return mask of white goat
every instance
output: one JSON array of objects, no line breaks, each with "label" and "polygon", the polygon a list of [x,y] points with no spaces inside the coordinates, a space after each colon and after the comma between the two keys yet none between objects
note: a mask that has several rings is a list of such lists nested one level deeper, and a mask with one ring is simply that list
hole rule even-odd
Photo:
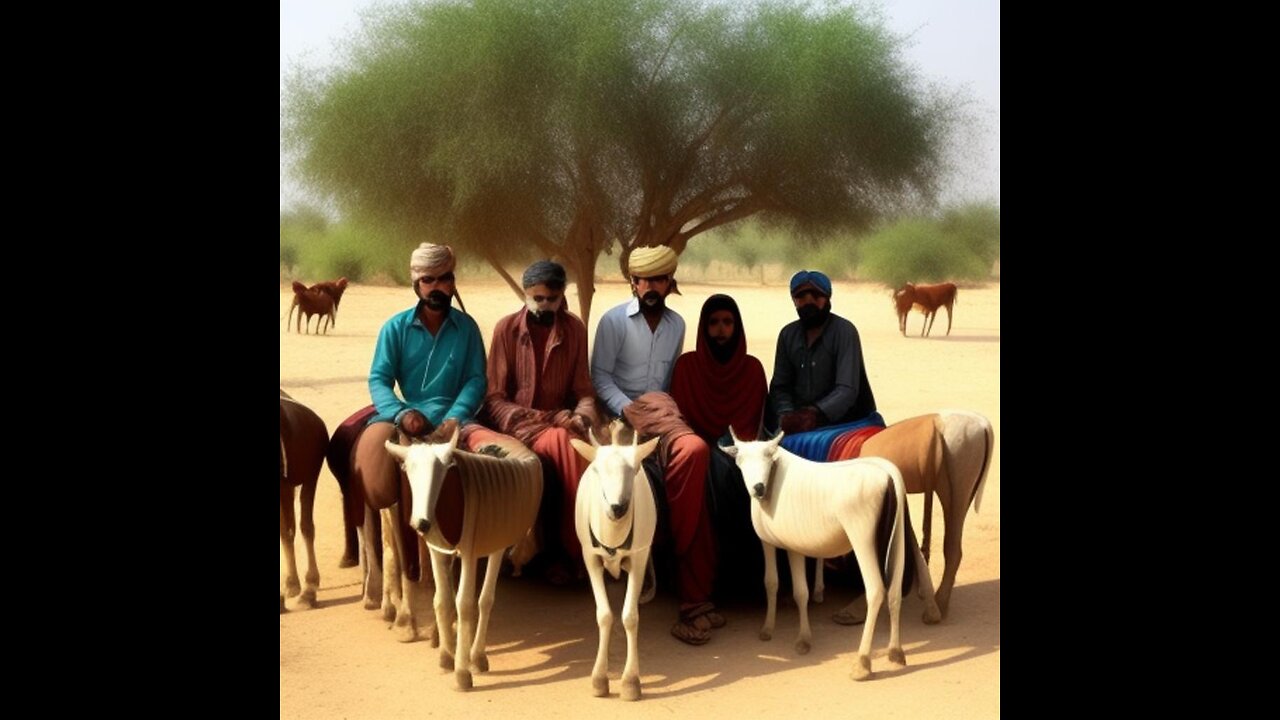
[{"label": "white goat", "polygon": [[[793,595],[800,612],[800,631],[795,647],[800,655],[810,651],[811,635],[807,609],[808,595],[804,564],[804,557],[827,558],[854,552],[863,576],[869,610],[852,676],[856,681],[871,678],[870,653],[876,617],[887,595],[890,623],[889,659],[893,664],[906,665],[898,631],[906,544],[904,526],[905,488],[900,472],[893,464],[878,457],[828,463],[811,462],[779,447],[783,433],[769,441],[743,442],[734,437],[734,445],[721,450],[734,457],[752,497],[752,524],[763,545],[765,564],[765,584],[768,602],[766,620],[760,632],[761,640],[771,640],[775,624],[777,586],[776,547],[787,549],[792,575]],[[879,571],[876,548],[876,527],[884,504],[892,495],[897,501],[884,574]],[[926,567],[922,581],[929,582]],[[924,566],[920,557],[916,568]]]},{"label": "white goat", "polygon": [[[537,516],[543,488],[542,467],[536,455],[521,446],[502,459],[456,450],[459,434],[456,430],[449,443],[401,446],[387,440],[386,450],[401,461],[411,490],[410,526],[423,536],[430,550],[435,587],[434,606],[437,638],[443,637],[440,667],[454,670],[458,689],[471,690],[473,665],[481,673],[489,670],[485,646],[488,626],[504,550],[523,539]],[[450,518],[460,531],[456,538],[447,537],[437,516],[437,501],[449,480],[446,474],[455,466],[460,486],[460,518]],[[461,557],[461,572],[456,602],[458,622],[455,657],[454,637],[450,630],[454,606],[449,564],[453,555]],[[477,562],[480,555],[488,558],[478,611],[475,593]],[[383,523],[398,535],[398,522]],[[402,547],[397,537],[392,548]]]},{"label": "white goat", "polygon": [[629,573],[621,620],[627,636],[627,656],[621,679],[623,700],[637,700],[641,697],[638,649],[639,601],[657,521],[656,502],[641,463],[658,445],[659,437],[638,446],[638,435],[630,446],[618,445],[618,428],[615,424],[612,445],[600,446],[592,435],[591,446],[575,438],[571,444],[589,463],[576,490],[575,525],[596,602],[599,646],[592,674],[593,694],[597,697],[608,696],[608,645],[614,617],[604,584],[603,571],[607,569],[616,580],[623,569]]}]

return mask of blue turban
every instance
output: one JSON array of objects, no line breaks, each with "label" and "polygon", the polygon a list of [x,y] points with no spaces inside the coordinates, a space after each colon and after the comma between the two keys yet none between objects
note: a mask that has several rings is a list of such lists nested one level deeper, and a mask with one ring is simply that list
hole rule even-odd
[{"label": "blue turban", "polygon": [[832,285],[830,280],[827,275],[819,271],[815,271],[801,270],[791,277],[790,284],[790,291],[793,295],[798,289],[807,284],[810,284],[828,298],[832,296]]}]

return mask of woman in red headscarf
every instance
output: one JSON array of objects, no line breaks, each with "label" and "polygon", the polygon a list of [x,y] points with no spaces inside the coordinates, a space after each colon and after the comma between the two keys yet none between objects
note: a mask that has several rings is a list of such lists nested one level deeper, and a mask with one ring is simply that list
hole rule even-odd
[{"label": "woman in red headscarf", "polygon": [[751,501],[740,472],[733,460],[714,448],[721,441],[728,445],[729,428],[741,440],[757,440],[767,393],[767,381],[761,361],[746,353],[746,339],[738,306],[730,296],[719,294],[709,297],[701,310],[695,351],[680,355],[674,368],[670,393],[689,426],[711,446],[705,502],[715,535],[717,551],[714,594],[723,599],[749,597],[758,591],[764,565],[759,542],[751,523]]},{"label": "woman in red headscarf", "polygon": [[712,447],[732,429],[740,440],[755,440],[759,432],[767,390],[767,382],[761,361],[746,353],[746,340],[739,309],[734,300],[727,295],[717,294],[708,298],[701,311],[695,351],[685,353],[678,358],[673,374],[670,392],[687,422]]}]

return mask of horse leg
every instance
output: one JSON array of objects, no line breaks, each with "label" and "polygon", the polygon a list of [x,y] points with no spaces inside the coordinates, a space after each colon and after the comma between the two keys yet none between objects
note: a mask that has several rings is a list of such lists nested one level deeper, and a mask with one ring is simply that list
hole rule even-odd
[{"label": "horse leg", "polygon": [[477,611],[476,602],[476,575],[477,557],[464,552],[461,556],[461,568],[457,600],[458,626],[457,651],[455,666],[455,679],[457,689],[466,691],[472,689],[473,683],[471,669],[471,650],[476,632]]},{"label": "horse leg", "polygon": [[936,594],[932,581],[929,568],[919,546],[912,542],[908,542],[911,555],[910,561],[915,563],[916,573],[917,595],[925,603],[925,610],[921,619],[927,624],[935,624],[941,621],[942,613],[936,601]]},{"label": "horse leg", "polygon": [[795,644],[795,649],[798,654],[807,654],[811,647],[811,631],[808,616],[808,599],[809,595],[805,569],[805,556],[800,553],[788,550],[788,555],[791,572],[793,597],[799,610],[800,622],[799,634]]},{"label": "horse leg", "polygon": [[285,568],[285,576],[283,580],[284,594],[290,598],[300,595],[301,589],[296,562],[294,543],[295,535],[295,522],[293,486],[282,483],[280,494],[280,529],[281,545]]},{"label": "horse leg", "polygon": [[854,680],[868,680],[872,675],[870,653],[873,639],[875,623],[886,596],[885,586],[879,569],[874,536],[874,525],[859,536],[846,529],[856,557],[866,590],[867,614],[857,656],[851,675]]},{"label": "horse leg", "polygon": [[775,546],[765,543],[762,538],[761,542],[764,554],[765,570],[764,581],[767,603],[767,610],[765,622],[759,633],[759,638],[763,641],[771,640],[775,626],[776,619],[777,595],[778,584],[776,550]]},{"label": "horse leg", "polygon": [[[638,638],[639,618],[638,601],[642,586],[650,551],[646,549],[632,555],[629,562],[627,587],[622,610],[622,622],[627,636],[627,655],[621,679],[621,699],[628,701],[639,700],[641,695],[639,664]],[[637,572],[637,562],[641,570]]]},{"label": "horse leg", "polygon": [[383,591],[384,585],[382,564],[377,557],[377,549],[380,542],[378,530],[380,521],[374,511],[366,505],[364,510],[365,518],[364,523],[358,527],[359,545],[364,556],[362,575],[362,589],[363,607],[368,610],[378,609],[383,601]]},{"label": "horse leg", "polygon": [[824,590],[825,586],[824,579],[824,558],[817,557],[815,560],[815,570],[814,589],[811,597],[811,601],[816,604],[821,604],[824,600]]},{"label": "horse leg", "polygon": [[[599,642],[596,659],[592,672],[593,697],[605,697],[609,694],[608,667],[608,652],[609,640],[613,622],[613,614],[605,587],[603,564],[601,557],[584,549],[583,555],[596,605],[596,612],[599,635]],[[633,560],[632,569],[636,568]]]},{"label": "horse leg", "polygon": [[415,601],[420,601],[425,606],[420,612],[415,604],[414,618],[422,618],[430,616],[432,625],[426,632],[425,639],[429,640],[433,649],[438,648],[440,643],[440,632],[435,620],[433,601],[428,599],[428,591],[434,590],[434,569],[431,563],[430,550],[423,539],[419,536],[417,544],[419,575],[419,580],[416,584],[417,590]]},{"label": "horse leg", "polygon": [[436,634],[443,645],[439,657],[439,664],[442,669],[453,670],[455,666],[455,635],[453,631],[453,594],[450,566],[452,559],[450,555],[431,548],[430,552],[432,569],[435,586],[435,593],[433,603],[436,621]]},{"label": "horse leg", "polygon": [[[412,608],[413,584],[408,575],[408,559],[404,556],[403,533],[399,516],[399,503],[382,510],[384,542],[384,568],[390,568],[394,563],[396,572],[393,576],[388,569],[384,573],[384,583],[389,588],[396,610],[395,620],[393,626],[396,630],[398,641],[408,643],[417,639],[416,625]],[[385,562],[388,547],[393,557],[393,562]]]},{"label": "horse leg", "polygon": [[308,554],[308,567],[305,579],[306,584],[299,602],[315,608],[320,577],[319,573],[315,547],[315,527],[313,513],[318,478],[309,482],[304,482],[301,491],[301,507],[300,528]]},{"label": "horse leg", "polygon": [[[904,583],[906,562],[914,560],[915,553],[908,554],[906,536],[908,532],[906,525],[906,494],[903,490],[897,497],[898,502],[895,521],[896,529],[891,540],[889,568],[890,577],[887,592],[887,603],[889,611],[890,634],[888,650],[888,658],[891,663],[901,666],[906,666],[905,654],[901,645],[900,624],[902,601],[902,588]],[[917,549],[914,543],[911,543],[913,551]]]},{"label": "horse leg", "polygon": [[471,662],[478,672],[488,672],[489,668],[486,650],[487,632],[495,599],[497,581],[505,548],[489,555],[486,564],[484,580],[479,599],[479,618],[474,642],[471,651]]},{"label": "horse leg", "polygon": [[949,336],[952,325],[952,302],[945,305],[948,315],[948,319],[947,336]]},{"label": "horse leg", "polygon": [[944,557],[945,561],[943,577],[939,584],[936,596],[937,603],[943,616],[948,612],[950,596],[954,586],[958,568],[962,558],[961,538],[968,508],[966,503],[959,501],[953,487],[938,487],[945,525],[944,532]]}]

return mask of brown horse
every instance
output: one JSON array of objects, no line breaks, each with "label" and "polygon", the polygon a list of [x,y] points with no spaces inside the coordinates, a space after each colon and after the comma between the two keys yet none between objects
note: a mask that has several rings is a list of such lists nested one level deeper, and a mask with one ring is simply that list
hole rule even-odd
[{"label": "brown horse", "polygon": [[[280,416],[281,446],[280,491],[280,531],[282,552],[285,566],[282,580],[281,611],[285,609],[284,598],[300,596],[298,605],[314,607],[319,581],[314,542],[315,532],[313,513],[316,488],[329,437],[323,421],[315,412],[294,400],[281,389]],[[308,568],[305,576],[306,586],[304,590],[300,585],[294,548],[295,528],[294,488],[301,486],[301,530],[308,552]]]},{"label": "brown horse", "polygon": [[332,325],[335,319],[336,303],[334,297],[327,290],[320,288],[308,288],[300,282],[294,281],[292,285],[294,297],[286,318],[286,329],[296,308],[297,312],[297,331],[302,333],[305,313],[306,330],[309,334],[310,318],[314,315],[318,315],[317,324],[317,334],[321,332],[321,323],[324,322],[325,332]]}]

